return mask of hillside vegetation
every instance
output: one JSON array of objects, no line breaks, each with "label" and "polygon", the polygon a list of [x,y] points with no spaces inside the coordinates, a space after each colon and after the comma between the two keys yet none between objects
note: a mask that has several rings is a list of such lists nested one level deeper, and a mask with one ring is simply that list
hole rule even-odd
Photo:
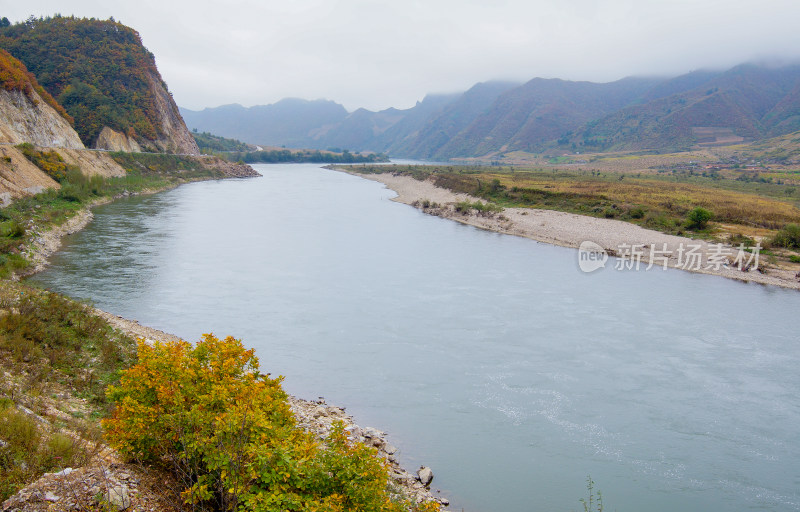
[{"label": "hillside vegetation", "polygon": [[349,439],[342,423],[336,426],[322,444],[310,433],[298,427],[281,384],[282,377],[272,378],[262,373],[253,349],[245,349],[240,341],[230,337],[221,340],[208,333],[196,346],[185,342],[138,344],[138,363],[123,372],[120,384],[109,388],[108,397],[117,404],[112,416],[102,421],[109,442],[129,459],[162,467],[178,477],[182,487],[181,498],[195,510],[222,511],[380,511],[439,510],[437,503],[412,504],[399,496],[393,496],[387,467],[373,448]]},{"label": "hillside vegetation", "polygon": [[200,132],[193,130],[192,135],[201,152],[205,154],[212,154],[216,152],[230,152],[234,151],[241,152],[246,152],[255,150],[254,146],[244,143],[239,140],[220,136],[207,132]]},{"label": "hillside vegetation", "polygon": [[30,18],[24,22],[0,28],[0,46],[24,63],[42,85],[74,119],[74,126],[86,146],[92,146],[103,127],[107,126],[142,143],[165,137],[160,117],[158,99],[154,84],[167,89],[156,68],[154,57],[142,44],[139,34],[134,30],[115,21],[56,16],[44,18]]}]

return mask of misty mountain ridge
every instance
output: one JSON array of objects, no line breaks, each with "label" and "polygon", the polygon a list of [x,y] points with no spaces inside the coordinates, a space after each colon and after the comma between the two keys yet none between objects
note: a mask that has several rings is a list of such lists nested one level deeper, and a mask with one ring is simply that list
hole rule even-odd
[{"label": "misty mountain ridge", "polygon": [[246,108],[235,104],[198,111],[181,109],[188,126],[253,143],[324,149],[338,147],[358,151],[384,152],[395,157],[436,160],[473,157],[498,158],[515,151],[533,153],[632,150],[678,151],[701,145],[727,144],[764,139],[800,130],[800,65],[743,64],[724,71],[698,70],[675,77],[630,77],[607,83],[535,78],[523,84],[496,81],[480,83],[461,94],[429,95],[411,108],[402,110],[391,108],[375,112],[361,108],[349,114],[343,106],[330,100],[285,99],[271,105]]}]

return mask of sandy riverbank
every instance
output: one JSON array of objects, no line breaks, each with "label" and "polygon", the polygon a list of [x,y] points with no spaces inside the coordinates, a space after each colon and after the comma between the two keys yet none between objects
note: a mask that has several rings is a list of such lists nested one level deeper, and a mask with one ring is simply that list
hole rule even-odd
[{"label": "sandy riverbank", "polygon": [[800,280],[794,271],[780,269],[768,264],[763,256],[758,261],[760,270],[740,271],[737,257],[745,257],[744,264],[751,257],[751,253],[740,253],[738,248],[710,243],[700,240],[666,234],[621,221],[548,210],[521,208],[508,208],[499,213],[489,214],[473,210],[469,213],[457,212],[453,205],[460,202],[480,199],[437,187],[430,181],[420,181],[408,176],[387,173],[366,175],[353,172],[349,174],[382,183],[399,195],[393,200],[419,208],[427,213],[492,231],[528,238],[541,242],[578,249],[584,241],[594,242],[611,255],[620,257],[614,264],[610,259],[606,266],[624,265],[628,268],[635,268],[638,260],[640,269],[647,269],[651,259],[654,264],[650,271],[666,266],[683,270],[720,276],[737,280],[800,290]]}]

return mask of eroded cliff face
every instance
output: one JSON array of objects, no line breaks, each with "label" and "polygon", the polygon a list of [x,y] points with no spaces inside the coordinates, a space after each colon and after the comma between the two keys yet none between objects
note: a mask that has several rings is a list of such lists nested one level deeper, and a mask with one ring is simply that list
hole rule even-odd
[{"label": "eroded cliff face", "polygon": [[168,91],[166,85],[158,74],[151,73],[149,76],[151,87],[155,97],[161,130],[164,135],[152,143],[161,151],[179,154],[188,154],[195,155],[200,154],[199,148],[187,127],[172,96]]},{"label": "eroded cliff face", "polygon": [[13,144],[28,142],[38,146],[83,149],[84,146],[78,135],[68,122],[34,92],[31,92],[32,98],[21,91],[8,91],[0,88],[0,143]]},{"label": "eroded cliff face", "polygon": [[[13,199],[39,193],[48,188],[59,189],[60,185],[54,180],[26,158],[20,150],[10,145],[0,145],[0,208],[6,205]],[[91,175],[100,175],[106,177],[120,177],[125,175],[126,171],[106,153],[83,149],[53,148],[67,163],[79,167],[84,174]],[[0,131],[5,127],[0,123]]]},{"label": "eroded cliff face", "polygon": [[68,164],[74,165],[80,168],[83,174],[91,176],[98,175],[105,177],[121,177],[126,175],[125,169],[121,166],[106,153],[97,151],[66,149],[58,149],[57,151]]},{"label": "eroded cliff face", "polygon": [[122,133],[116,131],[106,126],[101,131],[94,145],[95,149],[101,149],[111,151],[141,152],[142,150],[139,144],[133,139]]},{"label": "eroded cliff face", "polygon": [[[60,185],[28,160],[18,149],[9,145],[0,145],[0,207],[6,206],[11,200],[23,196],[36,194],[48,188],[59,188]],[[0,132],[7,128],[0,123]]]},{"label": "eroded cliff face", "polygon": [[148,74],[151,92],[154,99],[158,128],[161,134],[155,139],[138,138],[138,140],[107,126],[103,128],[93,145],[94,148],[112,151],[139,152],[145,151],[154,152],[162,152],[186,155],[196,155],[200,154],[199,148],[186,126],[177,106],[157,72]]}]

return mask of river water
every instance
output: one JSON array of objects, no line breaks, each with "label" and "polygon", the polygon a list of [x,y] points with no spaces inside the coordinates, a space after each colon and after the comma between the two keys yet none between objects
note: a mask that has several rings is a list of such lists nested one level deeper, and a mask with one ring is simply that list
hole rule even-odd
[{"label": "river water", "polygon": [[797,327],[800,293],[672,270],[579,272],[576,251],[476,229],[432,216],[389,200],[395,194],[377,183],[308,165],[256,166],[264,178],[195,183],[152,196],[128,198],[96,209],[92,225],[68,239],[49,269],[31,279],[45,287],[93,301],[98,307],[195,341],[205,332],[235,336],[256,349],[264,372],[286,375],[285,388],[294,394],[346,407],[359,424],[387,430],[407,469],[430,464],[436,475],[433,486],[469,512],[579,511],[590,474],[610,511],[800,510],[800,335]]}]

